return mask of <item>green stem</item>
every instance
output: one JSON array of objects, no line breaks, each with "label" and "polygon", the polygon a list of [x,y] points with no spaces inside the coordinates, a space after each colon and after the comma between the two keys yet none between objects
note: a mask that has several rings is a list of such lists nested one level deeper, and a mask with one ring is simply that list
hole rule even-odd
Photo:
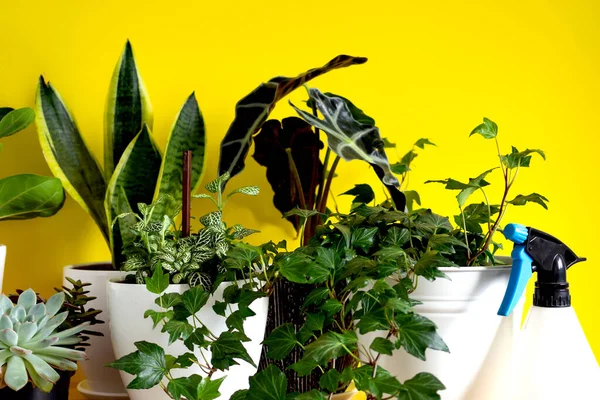
[{"label": "green stem", "polygon": [[488,210],[488,231],[492,230],[491,229],[491,209],[489,201],[486,193],[483,188],[479,188],[483,194]]},{"label": "green stem", "polygon": [[463,225],[463,229],[465,242],[467,249],[467,256],[470,261],[471,256],[468,238],[466,225],[466,221],[465,217],[464,212],[461,206],[459,204],[459,207],[462,219]]}]

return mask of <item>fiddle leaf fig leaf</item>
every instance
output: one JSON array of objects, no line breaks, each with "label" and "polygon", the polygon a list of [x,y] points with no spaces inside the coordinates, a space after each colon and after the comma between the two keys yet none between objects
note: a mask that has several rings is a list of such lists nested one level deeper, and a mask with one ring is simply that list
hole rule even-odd
[{"label": "fiddle leaf fig leaf", "polygon": [[57,213],[62,207],[65,201],[65,194],[60,180],[56,178],[47,177],[31,174],[19,174],[0,179],[0,220],[25,219],[39,217],[49,217]]},{"label": "fiddle leaf fig leaf", "polygon": [[246,396],[246,400],[286,400],[287,384],[287,379],[284,373],[275,366],[270,364],[267,368],[253,376],[249,380],[249,389]]},{"label": "fiddle leaf fig leaf", "polygon": [[402,384],[401,390],[398,396],[398,400],[440,400],[441,398],[437,391],[445,390],[445,386],[432,374],[423,372],[416,375]]},{"label": "fiddle leaf fig leaf", "polygon": [[373,190],[370,185],[366,184],[357,184],[351,189],[341,194],[342,195],[350,195],[355,196],[352,203],[358,203],[367,204],[371,202],[375,199],[375,194]]},{"label": "fiddle leaf fig leaf", "polygon": [[507,203],[518,206],[523,206],[529,202],[536,203],[540,205],[547,210],[548,208],[547,203],[549,200],[545,197],[537,193],[533,193],[528,195],[518,195],[512,200],[507,202]]},{"label": "fiddle leaf fig leaf", "polygon": [[484,117],[483,123],[479,125],[473,129],[469,136],[476,134],[481,134],[484,138],[488,139],[492,139],[496,137],[498,133],[498,128],[497,124],[489,119]]},{"label": "fiddle leaf fig leaf", "polygon": [[512,169],[520,167],[530,167],[531,155],[533,154],[537,154],[541,156],[544,160],[546,159],[545,154],[542,150],[536,149],[528,149],[524,151],[519,152],[518,149],[513,146],[510,154],[505,155],[501,156],[501,161],[507,168]]},{"label": "fiddle leaf fig leaf", "polygon": [[327,134],[329,147],[336,154],[346,161],[357,160],[362,160],[379,167],[383,172],[382,180],[384,184],[395,186],[399,185],[397,178],[392,174],[388,160],[383,147],[383,143],[378,128],[372,125],[363,125],[354,118],[345,101],[338,97],[329,97],[321,93],[317,88],[308,89],[309,95],[315,102],[324,119],[320,119],[309,112],[300,109],[290,103],[300,117],[313,126],[322,130]]},{"label": "fiddle leaf fig leaf", "polygon": [[330,71],[337,69],[365,63],[368,59],[361,57],[355,57],[344,55],[339,55],[321,67],[309,70],[295,77],[276,77],[260,85],[237,103],[235,118],[222,141],[219,165],[219,175],[228,172],[232,178],[245,168],[245,159],[252,143],[252,138],[266,120],[278,101],[286,96],[302,85],[313,79]]},{"label": "fiddle leaf fig leaf", "polygon": [[35,119],[35,115],[34,111],[30,108],[23,108],[19,109],[13,110],[4,115],[0,120],[0,138],[10,136],[24,129],[30,125]]},{"label": "fiddle leaf fig leaf", "polygon": [[436,332],[437,327],[432,321],[421,315],[411,313],[409,314],[398,314],[394,317],[398,326],[398,332],[396,348],[402,347],[410,354],[424,361],[425,361],[425,352],[427,348],[448,352],[450,351],[441,337]]}]

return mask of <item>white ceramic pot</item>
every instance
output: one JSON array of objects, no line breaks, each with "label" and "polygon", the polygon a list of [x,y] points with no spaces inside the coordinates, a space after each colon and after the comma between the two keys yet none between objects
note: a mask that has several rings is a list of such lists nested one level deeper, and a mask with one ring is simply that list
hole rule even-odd
[{"label": "white ceramic pot", "polygon": [[7,249],[5,245],[0,245],[0,293],[2,293],[3,283],[4,270],[5,266],[6,254]]},{"label": "white ceramic pot", "polygon": [[128,397],[119,375],[118,371],[104,366],[115,360],[111,342],[110,325],[110,311],[108,307],[106,295],[106,284],[109,279],[115,278],[122,279],[127,273],[114,270],[111,263],[104,262],[80,265],[65,266],[63,271],[64,285],[69,286],[66,277],[86,283],[92,283],[88,288],[89,292],[88,296],[97,297],[88,303],[89,308],[99,309],[103,311],[98,317],[104,324],[93,325],[93,329],[102,333],[105,336],[90,336],[90,346],[85,349],[89,360],[81,361],[79,364],[86,378],[79,384],[78,389],[84,395],[91,398],[123,399]]},{"label": "white ceramic pot", "polygon": [[[438,333],[450,348],[450,353],[431,350],[426,351],[426,362],[408,354],[402,349],[394,351],[393,356],[382,356],[379,364],[402,382],[421,372],[430,372],[442,381],[447,388],[440,393],[443,400],[495,400],[494,393],[504,393],[497,389],[506,385],[511,360],[520,329],[524,301],[522,300],[509,317],[498,316],[497,312],[506,290],[511,269],[507,266],[486,267],[439,268],[451,279],[438,279],[432,282],[420,278],[417,290],[410,297],[424,303],[415,307],[415,311],[431,320],[438,326]],[[368,347],[374,338],[375,334],[369,334],[360,338],[361,342]]]},{"label": "white ceramic pot", "polygon": [[[144,285],[122,283],[112,279],[107,285],[109,307],[112,316],[111,323],[112,341],[115,355],[119,358],[136,351],[135,342],[144,341],[155,343],[165,349],[165,353],[176,356],[190,351],[179,340],[169,346],[168,342],[168,334],[160,332],[160,325],[154,330],[151,318],[145,319],[143,315],[146,310],[151,309],[160,310],[155,303],[156,295],[149,292]],[[244,322],[244,328],[246,335],[252,340],[243,344],[253,361],[258,365],[262,348],[262,342],[264,338],[269,302],[268,298],[260,298],[252,303],[250,308],[257,314]],[[248,378],[256,373],[256,369],[246,362],[240,361],[239,365],[232,366],[228,371],[215,373],[212,378],[218,378],[227,375],[220,390],[222,400],[229,399],[235,391],[248,388]],[[227,329],[224,318],[214,313],[212,307],[216,301],[222,301],[223,291],[231,283],[222,283],[207,303],[197,315],[216,336]],[[159,386],[146,390],[127,390],[131,400],[165,400],[170,399]],[[197,365],[184,370],[173,370],[173,377],[179,377],[188,376],[192,374],[204,375]],[[165,293],[182,293],[189,289],[188,285],[170,285]],[[134,377],[124,372],[120,372],[124,384],[128,385]],[[209,358],[211,353],[205,350],[204,354]],[[196,356],[201,359],[199,352]]]}]

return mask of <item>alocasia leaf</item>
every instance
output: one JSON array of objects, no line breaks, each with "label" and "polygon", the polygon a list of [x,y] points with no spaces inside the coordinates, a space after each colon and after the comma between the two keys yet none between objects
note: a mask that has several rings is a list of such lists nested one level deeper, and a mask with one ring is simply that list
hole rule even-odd
[{"label": "alocasia leaf", "polygon": [[445,386],[432,374],[423,372],[418,374],[414,377],[406,381],[402,385],[401,390],[398,396],[398,400],[440,400],[441,398],[437,392],[445,389]]},{"label": "alocasia leaf", "polygon": [[[348,99],[342,96],[328,92],[323,94],[328,97],[336,97],[342,99],[347,105],[351,113],[355,120],[362,124],[367,125],[375,125],[375,120],[371,117],[365,114],[363,110],[359,108]],[[307,107],[312,108],[316,106],[314,99],[309,98],[307,102]],[[384,147],[395,147],[395,144],[392,145],[387,139],[383,138],[382,139],[384,142]]]},{"label": "alocasia leaf", "polygon": [[299,109],[290,102],[292,106],[301,117],[310,124],[326,132],[328,139],[328,144],[332,151],[346,161],[357,160],[362,160],[379,167],[384,171],[383,183],[397,187],[399,183],[396,177],[392,174],[388,160],[383,147],[383,143],[378,128],[372,125],[365,125],[356,120],[344,100],[338,97],[328,97],[315,88],[309,88],[308,92],[310,97],[315,103],[319,111],[323,116],[323,120],[306,111]]},{"label": "alocasia leaf", "polygon": [[[316,186],[320,183],[323,172],[323,165],[319,157],[319,151],[323,148],[323,144],[308,123],[297,117],[289,117],[281,121],[273,120],[266,121],[254,139],[255,145],[254,159],[267,169],[266,174],[274,193],[273,202],[276,208],[283,214],[295,208],[303,205],[310,210],[314,207]],[[291,166],[292,159],[298,174],[305,199],[300,199],[300,195]],[[296,230],[300,228],[302,220],[295,216],[287,216],[288,220],[293,224]]]},{"label": "alocasia leaf", "polygon": [[341,55],[336,57],[320,68],[311,69],[295,77],[276,77],[267,82],[260,85],[236,104],[236,115],[221,144],[221,151],[219,163],[219,176],[228,171],[232,178],[244,169],[246,157],[251,144],[253,135],[258,131],[266,120],[278,101],[302,85],[315,78],[332,70],[365,63],[368,59],[361,57],[356,57]]},{"label": "alocasia leaf", "polygon": [[507,202],[507,203],[518,206],[522,206],[529,202],[536,203],[540,205],[545,209],[549,209],[546,203],[550,201],[544,196],[537,193],[533,193],[528,195],[518,195],[512,200]]}]

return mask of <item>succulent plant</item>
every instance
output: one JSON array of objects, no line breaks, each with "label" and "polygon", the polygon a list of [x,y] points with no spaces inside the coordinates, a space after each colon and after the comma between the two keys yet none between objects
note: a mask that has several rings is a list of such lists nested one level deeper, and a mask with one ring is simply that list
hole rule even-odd
[{"label": "succulent plant", "polygon": [[20,390],[29,382],[46,392],[50,391],[59,378],[58,370],[75,371],[77,367],[76,361],[85,359],[85,353],[69,347],[76,345],[82,340],[78,335],[90,323],[84,323],[69,329],[58,331],[59,326],[67,319],[68,311],[58,313],[65,301],[65,293],[58,293],[49,298],[46,303],[37,303],[37,295],[31,288],[20,294],[16,305],[5,295],[0,296],[0,387],[7,386],[16,391]]}]

